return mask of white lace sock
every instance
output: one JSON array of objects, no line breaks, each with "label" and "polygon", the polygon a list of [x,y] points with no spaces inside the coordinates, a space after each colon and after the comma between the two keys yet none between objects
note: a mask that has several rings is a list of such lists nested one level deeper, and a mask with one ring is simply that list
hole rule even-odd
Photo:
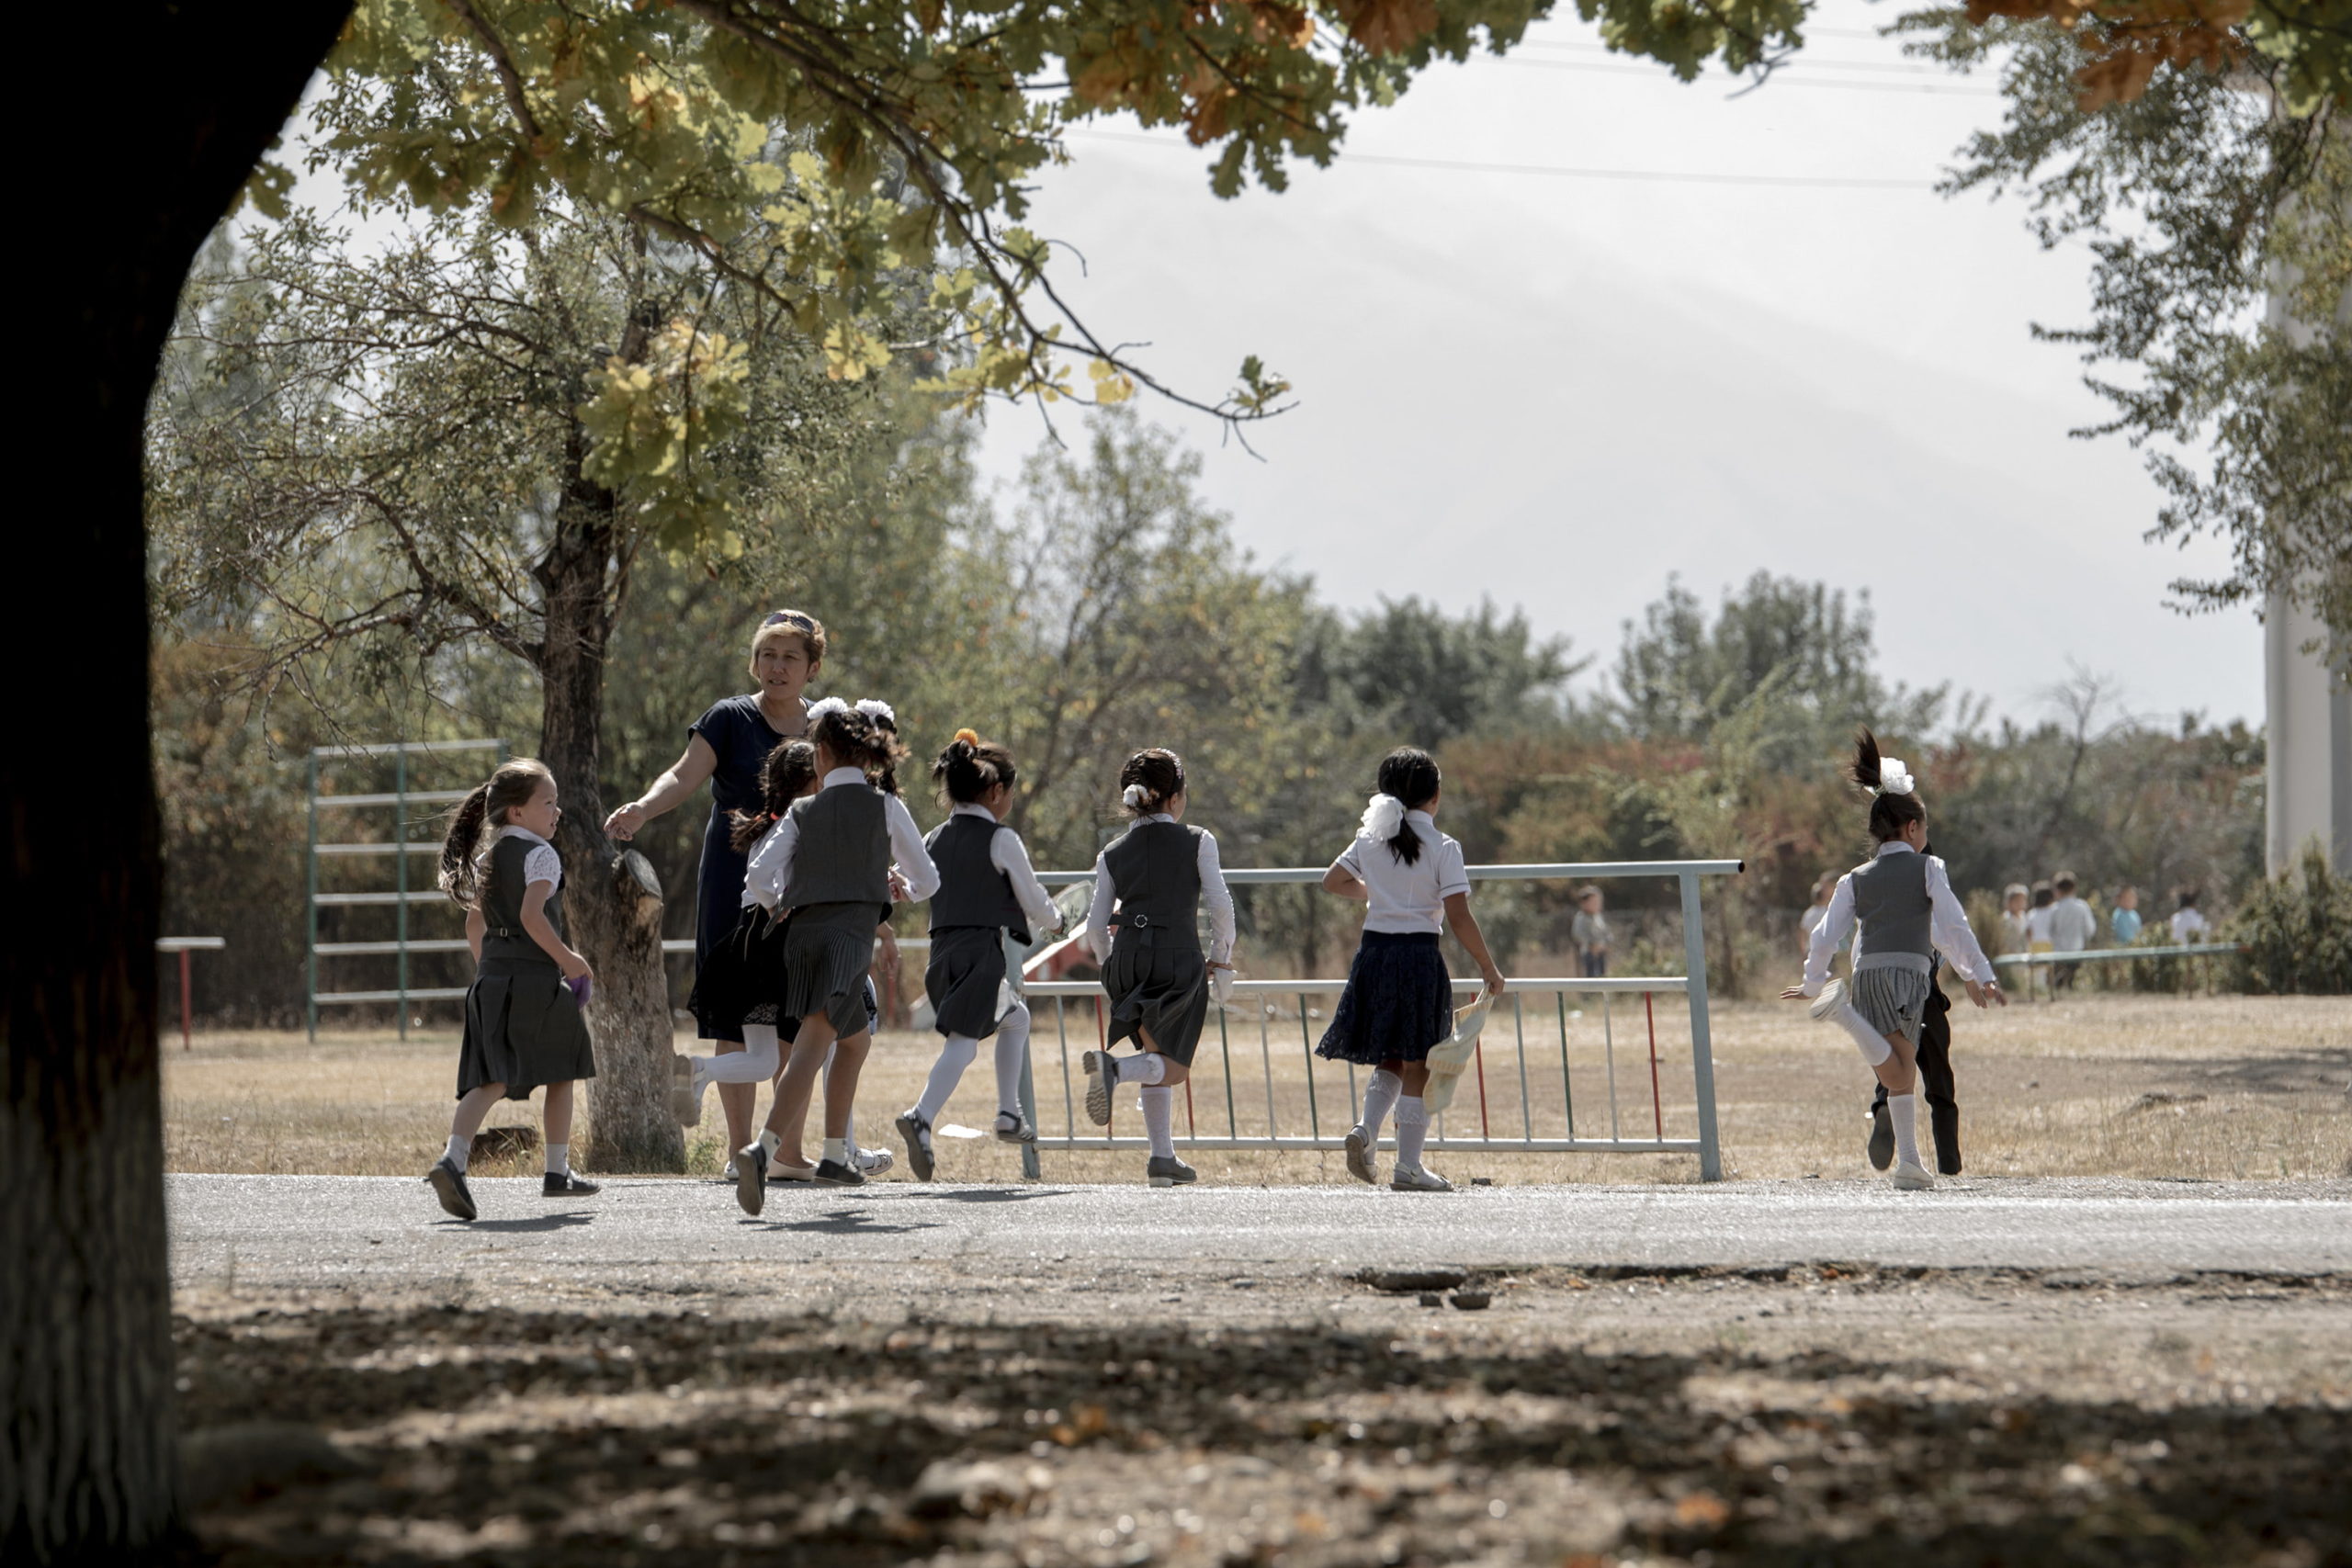
[{"label": "white lace sock", "polygon": [[550,1143],[546,1145],[545,1172],[550,1175],[563,1175],[569,1173],[568,1157],[568,1144],[559,1143]]},{"label": "white lace sock", "polygon": [[934,1124],[959,1083],[964,1073],[976,1058],[978,1043],[976,1037],[956,1033],[947,1037],[915,1109],[926,1124]]},{"label": "white lace sock", "polygon": [[1172,1089],[1155,1085],[1142,1089],[1139,1094],[1139,1104],[1152,1156],[1156,1157],[1173,1157],[1175,1153],[1172,1138]]},{"label": "white lace sock", "polygon": [[1162,1082],[1165,1073],[1165,1060],[1157,1054],[1142,1053],[1136,1055],[1117,1060],[1118,1078],[1120,1082],[1157,1086]]},{"label": "white lace sock", "polygon": [[1375,1069],[1364,1092],[1361,1122],[1372,1142],[1377,1145],[1383,1125],[1391,1111],[1396,1108],[1402,1094],[1402,1077],[1383,1069]]},{"label": "white lace sock", "polygon": [[1001,1022],[994,1042],[994,1063],[1000,1111],[1019,1114],[1021,1077],[1031,1032],[1032,1017],[1025,1006],[1017,1001]]},{"label": "white lace sock", "polygon": [[1400,1096],[1396,1102],[1396,1159],[1398,1164],[1417,1169],[1420,1168],[1429,1119],[1424,1100],[1419,1096]]},{"label": "white lace sock", "polygon": [[1890,1094],[1887,1102],[1899,1163],[1919,1166],[1920,1160],[1916,1135],[1917,1093]]}]

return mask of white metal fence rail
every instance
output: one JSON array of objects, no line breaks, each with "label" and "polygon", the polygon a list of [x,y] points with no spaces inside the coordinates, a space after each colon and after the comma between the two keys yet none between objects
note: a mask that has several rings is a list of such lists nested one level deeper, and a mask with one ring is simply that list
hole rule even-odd
[{"label": "white metal fence rail", "polygon": [[[1722,1179],[1699,878],[1743,871],[1738,860],[1497,865],[1469,867],[1472,881],[1671,877],[1679,886],[1687,975],[1598,978],[1511,977],[1501,1006],[1488,1017],[1473,1072],[1432,1129],[1432,1148],[1487,1152],[1666,1153],[1697,1155],[1703,1181]],[[1195,1062],[1193,1085],[1211,1091],[1206,1108],[1191,1093],[1181,1146],[1203,1149],[1339,1150],[1360,1111],[1361,1092],[1353,1066],[1317,1058],[1310,997],[1337,998],[1344,978],[1236,982],[1234,998],[1254,1002],[1255,1041],[1247,1016],[1213,1008]],[[1142,1150],[1147,1140],[1081,1123],[1078,1055],[1102,1038],[1105,999],[1100,985],[1090,981],[1030,981],[1024,987],[1037,1019],[1022,1096],[1040,1142],[1023,1153],[1026,1174],[1039,1175],[1037,1150]],[[1668,1137],[1654,1005],[1659,993],[1682,996],[1688,1012],[1695,1127],[1690,1136]],[[1600,1135],[1589,1096],[1582,1131],[1569,1056],[1570,998],[1599,998],[1607,1137]],[[1631,1070],[1649,1077],[1651,1125],[1627,1137],[1618,1077],[1616,1001],[1639,997],[1645,1045]],[[1532,1084],[1553,1071],[1551,1052],[1529,1037],[1531,1015],[1538,1032],[1554,1030],[1563,1125],[1538,1133]],[[1060,1109],[1058,1135],[1040,1119],[1033,1065],[1047,1042],[1055,1054]],[[1519,1126],[1498,1129],[1486,1090],[1489,1066],[1516,1077]],[[1318,868],[1227,868],[1233,886],[1319,883],[1325,872]],[[1283,1117],[1281,1089],[1303,1081],[1306,1104]],[[1049,886],[1091,880],[1091,873],[1041,873]],[[1476,980],[1456,980],[1457,993],[1475,993]],[[1296,1052],[1295,1074],[1277,1069]]]}]

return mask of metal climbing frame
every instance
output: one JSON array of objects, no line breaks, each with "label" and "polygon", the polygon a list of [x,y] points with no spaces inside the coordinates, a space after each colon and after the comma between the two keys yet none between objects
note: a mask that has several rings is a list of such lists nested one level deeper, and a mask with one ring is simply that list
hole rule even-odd
[{"label": "metal climbing frame", "polygon": [[[462,798],[470,789],[412,790],[410,758],[424,754],[492,750],[502,764],[508,755],[505,742],[496,739],[317,747],[310,753],[308,770],[307,1027],[315,1041],[321,1006],[396,1003],[400,1035],[406,1039],[412,1001],[463,999],[465,987],[413,988],[409,985],[411,954],[468,951],[464,939],[416,939],[411,936],[410,906],[445,898],[429,878],[424,888],[412,887],[411,859],[414,855],[438,856],[440,839],[411,840],[408,811],[412,806],[444,805]],[[321,958],[388,955],[396,958],[396,985],[390,988],[321,992],[319,986]],[[321,909],[386,905],[395,908],[395,937],[389,941],[320,942]],[[321,892],[322,860],[388,857],[393,861],[394,886],[389,890]],[[394,765],[395,788],[390,793],[322,794],[322,771],[335,762],[360,760],[379,762],[389,758]],[[388,808],[393,810],[393,830],[383,841],[321,841],[321,812]]]},{"label": "metal climbing frame", "polygon": [[[1742,861],[1683,861],[1474,866],[1467,873],[1474,882],[1672,877],[1679,884],[1686,975],[1600,978],[1512,977],[1500,1007],[1488,1016],[1470,1079],[1458,1087],[1450,1111],[1435,1119],[1430,1146],[1449,1151],[1695,1154],[1703,1181],[1722,1179],[1699,878],[1738,874]],[[1185,1097],[1188,1130],[1179,1145],[1204,1149],[1340,1150],[1362,1103],[1355,1068],[1317,1058],[1312,998],[1336,998],[1344,978],[1236,982],[1236,1011],[1214,1009]],[[1059,1060],[1060,1135],[1038,1120],[1034,1086],[1024,1080],[1023,1094],[1043,1150],[1141,1150],[1145,1138],[1102,1131],[1081,1122],[1079,1054],[1102,1038],[1104,996],[1093,981],[1031,981],[1023,987],[1035,1012],[1051,1001],[1054,1019],[1039,1017],[1032,1036],[1033,1063],[1047,1041]],[[1690,1135],[1668,1136],[1654,998],[1661,993],[1684,997],[1689,1022],[1693,1126]],[[1651,1134],[1625,1135],[1615,1052],[1615,1006],[1640,998],[1634,1072],[1645,1058],[1653,1113]],[[1550,1075],[1550,1064],[1531,1067],[1530,1017],[1539,1032],[1555,1028],[1561,1126],[1537,1129],[1537,1084]],[[1588,1052],[1598,1032],[1608,1135],[1599,1135],[1589,1097],[1581,1133],[1570,1042]],[[1487,1055],[1508,1053],[1500,1069],[1515,1076],[1518,1129],[1498,1128],[1487,1081]],[[1325,872],[1319,868],[1227,869],[1229,885],[1318,884]],[[1571,998],[1594,998],[1600,1015],[1597,1024],[1571,1015]],[[1090,873],[1041,873],[1048,886],[1091,879]],[[1457,994],[1475,994],[1477,982],[1457,980]],[[1345,1073],[1345,1118],[1335,1079]],[[1195,1089],[1213,1100],[1204,1115]]]}]

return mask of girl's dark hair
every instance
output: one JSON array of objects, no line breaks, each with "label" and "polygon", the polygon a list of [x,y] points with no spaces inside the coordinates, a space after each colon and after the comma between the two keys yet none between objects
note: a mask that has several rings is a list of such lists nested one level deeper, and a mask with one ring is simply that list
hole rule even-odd
[{"label": "girl's dark hair", "polygon": [[486,830],[505,825],[508,809],[527,805],[543,783],[553,777],[547,765],[534,759],[514,759],[501,765],[489,781],[470,791],[451,811],[438,866],[438,885],[460,908],[472,908],[479,903],[481,888],[481,847]]},{"label": "girl's dark hair", "polygon": [[973,804],[999,785],[1010,788],[1016,781],[1017,770],[1010,750],[998,743],[983,740],[972,730],[961,728],[931,766],[931,774],[939,786],[944,804]]},{"label": "girl's dark hair", "polygon": [[[1414,747],[1399,747],[1382,760],[1375,778],[1378,793],[1397,797],[1408,810],[1423,807],[1439,793],[1442,774],[1428,752]],[[1400,821],[1396,833],[1386,842],[1394,859],[1408,866],[1417,863],[1422,845],[1411,823]]]},{"label": "girl's dark hair", "polygon": [[868,715],[853,706],[826,712],[810,729],[808,739],[831,752],[842,765],[861,768],[875,785],[889,795],[899,793],[894,770],[907,754],[898,739],[895,724]]},{"label": "girl's dark hair", "polygon": [[1926,812],[1916,794],[1890,795],[1878,793],[1881,783],[1881,752],[1878,741],[1868,726],[1858,729],[1855,759],[1847,771],[1849,778],[1858,785],[1873,793],[1867,829],[1876,841],[1883,843],[1900,838],[1905,824],[1926,821]]},{"label": "girl's dark hair", "polygon": [[816,778],[815,749],[808,740],[786,740],[774,747],[763,762],[759,779],[762,807],[756,812],[732,811],[729,843],[737,853],[749,853]]},{"label": "girl's dark hair", "polygon": [[[1158,747],[1137,751],[1127,760],[1118,776],[1123,809],[1138,819],[1164,811],[1173,797],[1186,790],[1185,772],[1182,760],[1175,752]],[[1144,793],[1138,800],[1127,801],[1125,792],[1132,786],[1139,786]]]}]

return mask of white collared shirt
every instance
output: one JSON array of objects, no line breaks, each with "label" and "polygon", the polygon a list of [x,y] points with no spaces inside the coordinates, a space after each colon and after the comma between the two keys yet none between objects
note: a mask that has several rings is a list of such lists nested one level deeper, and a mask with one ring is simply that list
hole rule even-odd
[{"label": "white collared shirt", "polygon": [[[777,908],[789,884],[798,834],[797,820],[787,811],[752,850],[747,869],[746,892],[749,898],[772,910]],[[918,829],[901,797],[885,794],[885,811],[894,863],[908,884],[910,902],[926,900],[938,888],[939,875]],[[820,782],[820,790],[848,786],[873,787],[862,769],[842,766],[826,773]]]},{"label": "white collared shirt", "polygon": [[1445,898],[1471,890],[1460,843],[1437,829],[1430,813],[1419,809],[1406,811],[1402,821],[1412,829],[1422,848],[1412,864],[1404,863],[1386,844],[1361,832],[1333,863],[1363,884],[1370,898],[1363,930],[1381,933],[1438,934],[1443,931]]},{"label": "white collared shirt", "polygon": [[[1962,978],[1988,984],[1996,977],[1992,964],[1983,953],[1951,887],[1945,863],[1938,856],[1927,856],[1926,886],[1930,903],[1930,939],[1935,949],[1940,952]],[[1823,919],[1814,930],[1802,987],[1805,997],[1817,997],[1826,981],[1831,960],[1856,925],[1851,872],[1840,877]],[[1898,839],[1881,843],[1875,858],[1919,852]]]},{"label": "white collared shirt", "polygon": [[[1208,910],[1211,924],[1210,962],[1228,963],[1236,940],[1235,910],[1231,895],[1222,874],[1220,856],[1214,835],[1204,829],[1197,831],[1197,861],[1201,901]],[[1099,853],[1095,867],[1093,896],[1085,928],[1088,943],[1099,963],[1108,961],[1112,946],[1111,926],[1116,890],[1105,858]],[[1176,822],[1174,816],[1161,811],[1141,818],[1139,822]]]},{"label": "white collared shirt", "polygon": [[[1060,911],[1036,876],[1019,832],[1001,829],[990,838],[990,861],[995,869],[1007,878],[1028,921],[1033,938],[1040,938],[1046,932],[1060,931],[1065,922]],[[950,816],[976,816],[994,824],[1001,820],[982,805],[968,803],[956,805]]]},{"label": "white collared shirt", "polygon": [[2084,899],[2071,895],[2055,901],[2050,910],[2049,937],[2056,952],[2084,952],[2098,931],[2097,917]]},{"label": "white collared shirt", "polygon": [[560,854],[548,840],[529,829],[510,823],[500,828],[497,838],[515,837],[534,846],[526,853],[524,871],[526,886],[544,882],[560,888],[562,879],[562,865]]}]

